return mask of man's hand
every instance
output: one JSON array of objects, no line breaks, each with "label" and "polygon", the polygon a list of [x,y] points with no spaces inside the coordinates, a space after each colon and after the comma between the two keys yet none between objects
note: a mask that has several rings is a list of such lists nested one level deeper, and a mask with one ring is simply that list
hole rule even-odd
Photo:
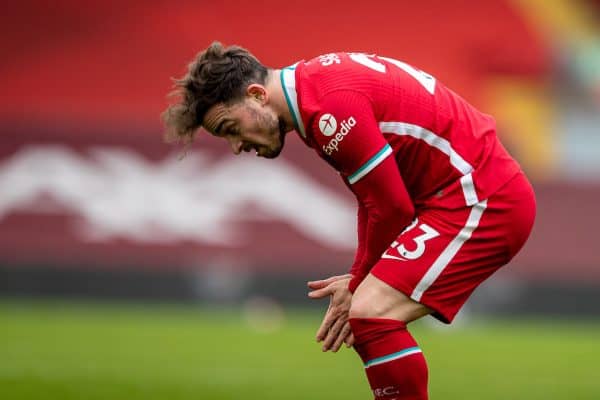
[{"label": "man's hand", "polygon": [[348,285],[353,276],[349,274],[339,276],[334,276],[327,279],[308,282],[308,286],[311,290],[308,294],[309,298],[319,299],[330,295],[330,303],[316,337],[318,342],[324,341],[322,350],[337,352],[343,343],[346,343],[347,347],[351,347],[354,342],[354,337],[351,331],[348,319],[348,314],[350,309],[352,294],[348,289]]}]

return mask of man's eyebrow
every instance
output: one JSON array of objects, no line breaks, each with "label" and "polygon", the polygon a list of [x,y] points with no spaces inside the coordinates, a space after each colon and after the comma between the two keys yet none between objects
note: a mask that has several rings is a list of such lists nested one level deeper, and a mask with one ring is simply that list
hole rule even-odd
[{"label": "man's eyebrow", "polygon": [[220,135],[222,133],[220,132],[222,128],[225,123],[231,121],[231,119],[225,118],[224,118],[217,126],[215,130],[215,134],[216,133]]}]

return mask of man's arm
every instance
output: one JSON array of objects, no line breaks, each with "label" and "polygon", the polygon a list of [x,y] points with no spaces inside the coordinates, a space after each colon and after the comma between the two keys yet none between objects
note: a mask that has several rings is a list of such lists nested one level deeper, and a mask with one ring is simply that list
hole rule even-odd
[{"label": "man's arm", "polygon": [[359,200],[359,207],[357,220],[358,236],[358,246],[354,263],[350,270],[351,276],[336,276],[325,280],[309,282],[308,286],[312,289],[308,296],[317,299],[330,296],[330,304],[322,323],[317,333],[317,341],[323,341],[323,351],[331,350],[335,353],[344,341],[349,347],[355,342],[348,323],[348,315],[351,303],[351,295],[366,276],[388,246],[413,218],[414,209],[402,181],[398,185],[399,173],[393,157],[388,157],[351,188]]},{"label": "man's arm", "polygon": [[353,291],[399,233],[410,223],[414,216],[414,208],[396,164],[393,152],[379,128],[370,99],[362,92],[351,90],[338,90],[324,95],[320,102],[321,112],[316,115],[313,124],[314,137],[325,156],[338,170],[348,186],[356,196],[359,204],[357,223],[358,233],[358,245],[354,262],[350,271],[355,276],[350,287]]},{"label": "man's arm", "polygon": [[309,287],[313,290],[308,294],[312,298],[331,297],[329,307],[317,335],[319,341],[324,340],[323,350],[337,351],[343,340],[349,345],[354,341],[349,329],[348,318],[351,301],[351,294],[361,282],[389,245],[413,218],[414,208],[397,167],[392,150],[380,130],[369,98],[362,92],[351,90],[337,90],[323,95],[320,104],[320,112],[315,115],[311,128],[322,155],[334,165],[357,198],[359,205],[357,222],[358,234],[358,245],[354,262],[351,268],[352,279],[333,277],[328,280],[310,282]]},{"label": "man's arm", "polygon": [[[355,258],[353,263],[350,269],[351,274],[361,269],[361,267],[365,253],[366,243],[366,238],[368,219],[368,212],[366,207],[358,200],[357,223],[357,248],[355,254]],[[353,189],[350,187],[351,191]]]},{"label": "man's arm", "polygon": [[[365,176],[352,185],[352,190],[366,210],[367,217],[363,228],[359,220],[359,236],[364,236],[364,253],[359,263],[355,262],[350,271],[353,276],[348,289],[353,292],[375,264],[387,248],[397,236],[413,219],[415,210],[399,173],[394,157],[390,155]],[[365,232],[360,234],[361,227]]]}]

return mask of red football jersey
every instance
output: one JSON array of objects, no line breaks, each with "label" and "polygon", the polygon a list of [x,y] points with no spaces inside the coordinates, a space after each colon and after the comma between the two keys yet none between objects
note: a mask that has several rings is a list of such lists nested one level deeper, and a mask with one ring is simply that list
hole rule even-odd
[{"label": "red football jersey", "polygon": [[[281,82],[298,131],[303,140],[338,171],[359,200],[359,248],[352,272],[364,276],[395,237],[412,219],[419,208],[441,203],[448,207],[470,206],[490,196],[519,171],[520,167],[510,156],[498,140],[493,118],[480,112],[430,75],[398,60],[360,53],[331,53],[281,69]],[[458,192],[462,196],[444,196],[448,192]]]}]

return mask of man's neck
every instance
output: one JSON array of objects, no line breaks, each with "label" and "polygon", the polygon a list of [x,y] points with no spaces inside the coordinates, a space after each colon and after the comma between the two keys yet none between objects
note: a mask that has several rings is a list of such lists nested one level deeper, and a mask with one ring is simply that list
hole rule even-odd
[{"label": "man's neck", "polygon": [[288,132],[296,129],[292,115],[287,103],[280,78],[280,70],[276,69],[269,69],[265,87],[267,88],[269,95],[271,105],[281,119],[282,118],[285,124],[285,131]]}]

